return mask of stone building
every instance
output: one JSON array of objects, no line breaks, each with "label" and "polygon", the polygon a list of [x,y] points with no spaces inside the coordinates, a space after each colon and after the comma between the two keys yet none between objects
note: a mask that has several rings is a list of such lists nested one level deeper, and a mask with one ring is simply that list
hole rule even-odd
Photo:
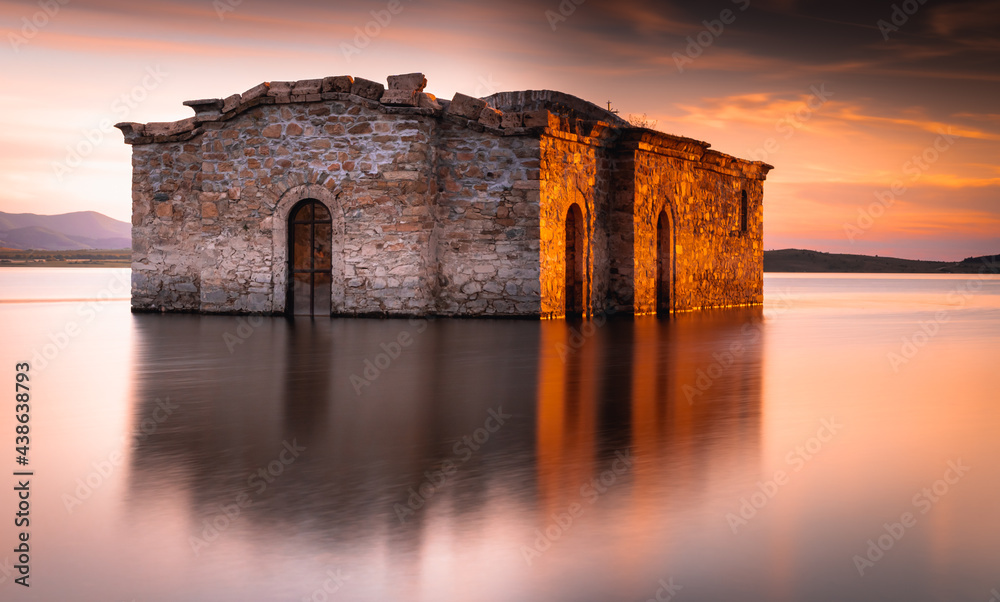
[{"label": "stone building", "polygon": [[133,219],[132,307],[136,311],[339,315],[560,316],[610,311],[644,314],[762,303],[762,184],[771,166],[714,152],[707,143],[632,126],[614,114],[576,97],[553,91],[504,92],[479,100],[458,93],[451,102],[426,94],[423,74],[391,76],[387,85],[346,76],[290,82],[269,82],[226,98],[185,102],[196,115],[174,123],[118,123],[133,151]]}]

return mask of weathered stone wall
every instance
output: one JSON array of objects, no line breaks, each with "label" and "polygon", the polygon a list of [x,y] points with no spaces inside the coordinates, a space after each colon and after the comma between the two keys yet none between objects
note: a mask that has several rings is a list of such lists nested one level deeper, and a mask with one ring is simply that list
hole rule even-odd
[{"label": "weathered stone wall", "polygon": [[[674,253],[671,303],[673,310],[690,310],[713,307],[758,304],[763,302],[762,182],[754,177],[754,170],[745,171],[745,163],[711,151],[704,152],[698,160],[683,159],[658,149],[641,148],[635,151],[635,286],[634,309],[635,313],[654,313],[656,309],[656,226],[658,213],[663,209],[672,220]],[[749,203],[748,232],[740,232],[741,191],[746,191]],[[694,148],[689,146],[678,152],[692,152]]]},{"label": "weathered stone wall", "polygon": [[[158,278],[136,278],[134,305],[141,309],[163,308],[212,312],[228,311],[279,312],[284,311],[285,236],[274,236],[278,225],[285,225],[291,207],[302,198],[316,198],[326,204],[334,217],[334,235],[333,312],[355,314],[401,311],[420,313],[433,306],[433,267],[429,242],[433,226],[431,140],[436,124],[424,115],[385,114],[361,102],[330,101],[258,106],[228,122],[206,124],[203,133],[189,142],[136,146],[137,194],[133,237],[137,245],[136,272],[163,275]],[[319,189],[287,197],[287,191],[311,184]],[[178,155],[177,144],[191,152]]]},{"label": "weathered stone wall", "polygon": [[197,180],[201,172],[201,145],[194,142],[173,142],[133,148],[132,282],[133,306],[143,308],[170,307],[198,308],[200,304],[201,273],[197,266],[203,263],[201,259],[192,263],[191,256],[203,252],[198,245],[186,246],[185,241],[201,238],[201,207],[198,201]]},{"label": "weathered stone wall", "polygon": [[[543,171],[541,216],[542,256],[542,316],[557,317],[565,314],[565,240],[567,208],[573,203],[580,205],[587,227],[585,258],[587,316],[608,310],[638,314],[657,314],[658,246],[657,220],[662,212],[667,220],[670,256],[665,263],[672,311],[762,303],[762,185],[758,166],[707,150],[708,144],[647,131],[611,132],[582,123],[569,123],[554,114],[542,140]],[[748,232],[738,232],[741,192],[746,190],[750,204]]]},{"label": "weathered stone wall", "polygon": [[418,89],[402,106],[387,104],[381,86],[359,79],[349,92],[288,95],[304,82],[271,84],[224,101],[191,101],[197,118],[174,124],[121,124],[133,145],[134,257],[133,308],[213,312],[284,312],[287,286],[287,219],[295,203],[309,197],[325,203],[334,217],[332,311],[336,314],[538,315],[538,218],[539,144],[519,114],[502,115],[474,98],[448,112]]},{"label": "weathered stone wall", "polygon": [[473,130],[460,121],[447,119],[439,126],[437,179],[440,183],[437,211],[436,245],[441,286],[436,309],[441,315],[539,315],[539,140],[532,136],[497,136],[494,132]]}]

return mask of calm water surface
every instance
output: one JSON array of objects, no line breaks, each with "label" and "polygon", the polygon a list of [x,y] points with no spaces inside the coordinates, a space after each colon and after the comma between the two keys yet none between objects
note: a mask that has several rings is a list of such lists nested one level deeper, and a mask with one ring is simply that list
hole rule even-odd
[{"label": "calm water surface", "polygon": [[326,320],[130,314],[122,287],[128,271],[89,269],[0,268],[0,377],[13,382],[15,362],[31,361],[31,589],[14,585],[13,406],[0,412],[0,448],[5,450],[0,503],[0,597],[5,600],[260,600],[571,601],[718,600],[990,600],[1000,588],[1000,418],[996,354],[1000,346],[1000,280],[995,276],[915,276],[767,275],[765,308],[683,314],[670,319],[603,320],[593,323],[466,320]]}]

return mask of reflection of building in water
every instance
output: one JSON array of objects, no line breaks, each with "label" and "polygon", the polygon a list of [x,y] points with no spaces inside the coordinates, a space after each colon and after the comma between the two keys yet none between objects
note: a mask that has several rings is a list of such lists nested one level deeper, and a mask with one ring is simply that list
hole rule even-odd
[{"label": "reflection of building in water", "polygon": [[[629,533],[650,533],[648,542],[633,538],[621,549],[622,570],[643,564],[637,558],[652,552],[654,528],[668,518],[667,507],[694,506],[714,475],[757,470],[760,456],[762,341],[758,327],[763,314],[759,307],[678,315],[674,320],[639,319],[592,328],[585,323],[575,327],[558,321],[542,324],[537,437],[537,468],[540,503],[538,513],[543,526],[577,502],[586,509],[596,495],[628,496],[628,505],[620,514],[621,520],[637,521],[648,528],[629,529]],[[611,487],[601,485],[601,475],[613,467],[617,452],[627,452],[633,462],[626,474],[617,474]]]},{"label": "reflection of building in water", "polygon": [[[615,535],[600,541],[622,564],[645,554],[654,559],[655,536],[673,521],[666,507],[695,507],[708,485],[738,471],[757,471],[760,421],[760,341],[742,328],[761,316],[757,310],[684,314],[668,322],[654,320],[566,323],[559,321],[470,321],[340,320],[313,322],[261,319],[230,352],[224,335],[237,332],[244,318],[208,316],[135,316],[138,334],[136,426],[156,408],[156,399],[169,398],[177,408],[150,436],[135,442],[129,470],[129,513],[147,513],[168,500],[189,538],[204,538],[208,526],[244,494],[251,500],[205,554],[247,557],[280,539],[311,556],[338,557],[338,566],[360,566],[363,573],[385,571],[371,578],[391,583],[400,572],[420,575],[446,567],[474,571],[476,563],[507,550],[522,571],[521,545],[533,539],[532,532],[573,503],[589,504],[599,485],[585,495],[580,490],[627,457],[629,463],[581,522],[594,521],[574,532],[584,537],[597,522]],[[708,386],[698,380],[736,342],[744,349]],[[287,442],[304,449],[291,463],[280,461]],[[501,428],[487,431],[492,410],[509,417]],[[442,474],[446,461],[457,467],[452,475]],[[691,387],[700,392],[687,402]]]},{"label": "reflection of building in water", "polygon": [[[534,434],[537,322],[432,322],[421,320],[338,320],[320,323],[263,318],[230,354],[225,337],[248,322],[243,318],[204,316],[139,316],[135,316],[139,337],[136,424],[155,409],[155,400],[169,397],[179,408],[150,436],[135,442],[130,482],[134,503],[158,490],[177,489],[188,500],[192,535],[242,492],[253,498],[237,523],[247,529],[302,529],[318,539],[351,540],[387,530],[399,536],[401,551],[418,546],[427,508],[417,508],[402,525],[392,508],[427,482],[438,483],[441,464],[450,460],[461,469],[425,502],[426,506],[447,503],[457,514],[477,510],[487,500],[490,482],[513,470],[531,474]],[[492,409],[514,417],[484,443],[478,439]],[[285,441],[306,449],[292,464],[278,466]],[[250,478],[271,466],[276,469],[266,476]],[[365,380],[358,389],[352,375]]]}]

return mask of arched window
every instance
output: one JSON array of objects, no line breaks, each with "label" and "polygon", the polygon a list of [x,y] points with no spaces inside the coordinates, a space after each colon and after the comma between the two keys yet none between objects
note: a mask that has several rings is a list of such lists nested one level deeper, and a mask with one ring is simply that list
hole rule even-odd
[{"label": "arched window", "polygon": [[288,241],[289,270],[288,310],[291,315],[331,315],[332,262],[332,218],[328,209],[320,202],[314,199],[307,199],[298,203],[289,214]]},{"label": "arched window", "polygon": [[671,220],[665,209],[659,213],[656,226],[656,273],[655,277],[656,297],[656,312],[660,315],[668,315],[671,309],[672,267],[672,257]]},{"label": "arched window", "polygon": [[745,190],[741,192],[740,214],[739,231],[742,234],[747,233],[749,225],[748,222],[749,215],[748,198],[746,191]]},{"label": "arched window", "polygon": [[582,213],[577,203],[572,203],[569,208],[566,215],[565,242],[565,313],[567,317],[582,315],[584,310],[584,237],[584,226]]}]

